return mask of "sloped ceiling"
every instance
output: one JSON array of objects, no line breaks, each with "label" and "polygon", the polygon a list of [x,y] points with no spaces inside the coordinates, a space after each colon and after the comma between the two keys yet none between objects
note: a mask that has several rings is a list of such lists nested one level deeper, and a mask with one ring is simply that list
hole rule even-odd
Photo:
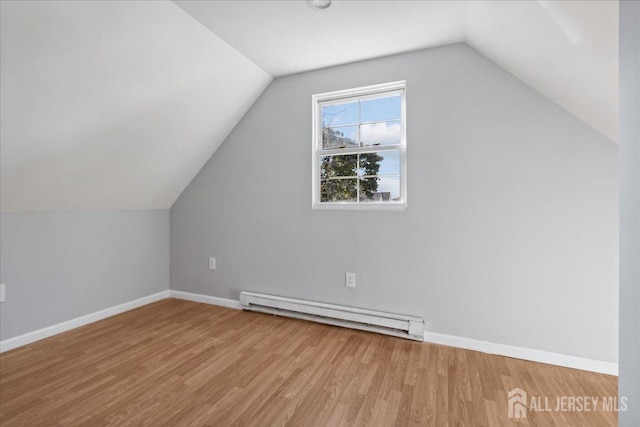
[{"label": "sloped ceiling", "polygon": [[3,211],[79,211],[133,209],[168,209],[174,201],[272,79],[269,75],[171,2],[125,1],[101,2],[1,1],[1,137],[1,202]]},{"label": "sloped ceiling", "polygon": [[614,0],[582,0],[558,1],[554,0],[500,1],[362,1],[334,0],[330,8],[323,11],[312,11],[304,1],[217,1],[175,0],[179,6],[274,76],[283,75],[411,50],[464,41],[613,141],[617,141],[618,129],[617,58],[618,2]]},{"label": "sloped ceiling", "polygon": [[0,43],[0,169],[1,211],[59,211],[169,208],[272,79],[278,76],[460,41],[467,43],[613,141],[617,140],[618,127],[617,62],[617,1],[382,1],[355,1],[335,0],[330,8],[321,12],[310,9],[304,0],[265,1],[1,1]]},{"label": "sloped ceiling", "polygon": [[465,41],[477,50],[598,131],[612,141],[618,141],[618,2],[614,0],[598,1],[560,1],[541,0],[537,1],[467,1]]}]

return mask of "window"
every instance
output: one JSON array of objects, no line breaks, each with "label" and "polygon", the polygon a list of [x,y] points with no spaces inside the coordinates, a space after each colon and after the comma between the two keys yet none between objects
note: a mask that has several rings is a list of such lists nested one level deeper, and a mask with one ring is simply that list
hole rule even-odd
[{"label": "window", "polygon": [[321,94],[313,95],[313,172],[313,209],[405,209],[407,200],[406,189],[405,82],[403,81]]}]

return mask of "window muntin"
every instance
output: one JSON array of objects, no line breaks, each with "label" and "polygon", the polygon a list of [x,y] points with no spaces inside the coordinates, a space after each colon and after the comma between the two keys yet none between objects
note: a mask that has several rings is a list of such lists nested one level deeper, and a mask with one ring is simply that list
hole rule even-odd
[{"label": "window muntin", "polygon": [[313,167],[313,208],[381,209],[406,208],[405,95],[405,81],[316,95],[313,98],[314,122]]}]

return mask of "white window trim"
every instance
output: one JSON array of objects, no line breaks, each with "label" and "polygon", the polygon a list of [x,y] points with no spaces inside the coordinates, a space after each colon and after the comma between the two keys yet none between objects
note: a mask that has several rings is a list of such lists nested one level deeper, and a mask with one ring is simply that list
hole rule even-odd
[{"label": "white window trim", "polygon": [[[405,210],[407,206],[407,182],[406,145],[406,80],[387,83],[312,95],[312,209],[326,210]],[[351,151],[362,152],[363,148],[349,149],[340,149],[336,152],[329,150],[322,151],[322,126],[320,125],[322,121],[320,104],[326,101],[341,101],[348,102],[359,99],[374,98],[386,92],[398,92],[401,97],[401,141],[399,145],[367,147],[367,151],[382,151],[390,149],[400,150],[400,182],[401,200],[396,202],[368,202],[364,203],[344,202],[320,202],[320,190],[319,159],[320,155],[335,154],[347,154]]]}]

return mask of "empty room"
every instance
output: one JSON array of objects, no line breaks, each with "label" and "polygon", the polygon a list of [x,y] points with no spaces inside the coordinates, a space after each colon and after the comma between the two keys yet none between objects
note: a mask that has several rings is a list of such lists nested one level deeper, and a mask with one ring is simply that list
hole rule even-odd
[{"label": "empty room", "polygon": [[640,1],[631,0],[422,1],[386,0],[256,0],[36,1],[0,0],[0,426],[7,426],[640,426]]}]

